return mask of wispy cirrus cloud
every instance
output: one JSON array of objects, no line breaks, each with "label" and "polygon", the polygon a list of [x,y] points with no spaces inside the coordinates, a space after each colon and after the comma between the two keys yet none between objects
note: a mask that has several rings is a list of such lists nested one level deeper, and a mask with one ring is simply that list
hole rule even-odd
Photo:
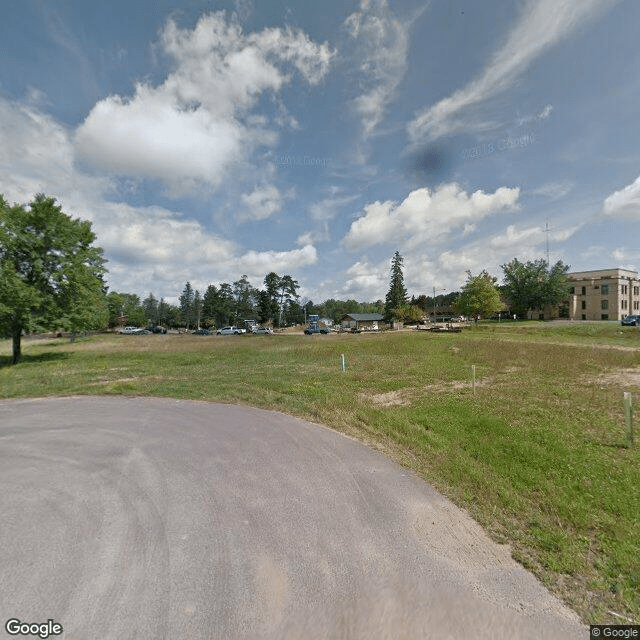
[{"label": "wispy cirrus cloud", "polygon": [[[575,32],[579,27],[599,16],[620,0],[530,0],[526,5],[519,19],[507,36],[505,44],[495,52],[489,63],[479,75],[463,88],[421,112],[408,124],[407,129],[411,143],[416,144],[437,139],[456,132],[490,126],[484,119],[479,119],[469,111],[476,106],[505,91],[519,79],[531,64],[552,47]],[[540,116],[546,117],[551,112],[546,108]]]},{"label": "wispy cirrus cloud", "polygon": [[390,103],[395,99],[398,87],[406,72],[411,26],[416,16],[404,21],[391,12],[387,0],[361,0],[359,10],[353,13],[346,19],[344,26],[356,45],[356,58],[364,91],[354,99],[352,104],[356,112],[361,118],[363,134],[366,139],[370,136],[383,119]]}]

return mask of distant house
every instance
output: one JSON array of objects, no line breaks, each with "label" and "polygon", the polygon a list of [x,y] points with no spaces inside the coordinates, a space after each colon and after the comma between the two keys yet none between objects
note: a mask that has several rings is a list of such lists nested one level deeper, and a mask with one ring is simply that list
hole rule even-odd
[{"label": "distant house", "polygon": [[386,327],[386,325],[383,320],[383,315],[379,313],[367,313],[363,314],[359,313],[352,313],[343,316],[340,321],[341,329],[348,329],[370,331],[376,331]]}]

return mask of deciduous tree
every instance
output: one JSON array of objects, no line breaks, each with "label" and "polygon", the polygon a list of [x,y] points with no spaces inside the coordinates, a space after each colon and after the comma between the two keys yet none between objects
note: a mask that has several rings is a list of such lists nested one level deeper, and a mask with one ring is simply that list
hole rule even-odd
[{"label": "deciduous tree", "polygon": [[511,262],[501,266],[504,273],[503,294],[508,298],[511,308],[520,316],[526,315],[529,310],[540,309],[562,303],[570,295],[566,275],[570,267],[559,261],[550,268],[546,261],[542,259],[523,263],[514,258]]},{"label": "deciduous tree", "polygon": [[460,296],[455,304],[456,310],[463,315],[478,318],[484,318],[489,317],[498,311],[502,309],[504,305],[500,297],[500,294],[496,287],[496,279],[486,271],[482,271],[479,275],[473,276],[471,271],[467,271],[467,281],[463,288]]},{"label": "deciduous tree", "polygon": [[21,337],[24,331],[35,327],[56,328],[63,326],[71,330],[73,336],[78,329],[96,328],[107,321],[103,277],[105,270],[102,249],[93,245],[96,238],[90,222],[72,218],[64,213],[54,199],[39,193],[29,205],[8,206],[4,198],[0,197],[0,330],[12,337],[12,363],[16,364],[21,359]]}]

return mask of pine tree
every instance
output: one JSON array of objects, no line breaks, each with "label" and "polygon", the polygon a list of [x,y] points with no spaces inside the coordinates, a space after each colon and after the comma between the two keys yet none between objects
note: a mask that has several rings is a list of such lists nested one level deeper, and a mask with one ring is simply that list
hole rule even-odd
[{"label": "pine tree", "polygon": [[179,298],[181,317],[188,330],[193,319],[194,313],[194,300],[195,294],[189,281],[187,281],[182,294]]},{"label": "pine tree", "polygon": [[385,319],[390,320],[393,315],[393,310],[399,308],[407,303],[407,292],[404,285],[403,270],[403,258],[397,250],[391,262],[391,273],[390,286],[385,299]]},{"label": "pine tree", "polygon": [[200,329],[201,314],[202,312],[203,300],[199,290],[195,290],[193,301],[193,313],[196,323],[196,328]]}]

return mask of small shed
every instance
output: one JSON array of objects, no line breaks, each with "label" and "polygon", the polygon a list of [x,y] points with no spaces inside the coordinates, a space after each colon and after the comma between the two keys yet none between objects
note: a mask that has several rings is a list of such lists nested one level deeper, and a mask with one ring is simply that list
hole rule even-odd
[{"label": "small shed", "polygon": [[341,328],[346,329],[369,331],[379,331],[383,326],[383,315],[379,313],[352,313],[344,316],[340,319]]}]

